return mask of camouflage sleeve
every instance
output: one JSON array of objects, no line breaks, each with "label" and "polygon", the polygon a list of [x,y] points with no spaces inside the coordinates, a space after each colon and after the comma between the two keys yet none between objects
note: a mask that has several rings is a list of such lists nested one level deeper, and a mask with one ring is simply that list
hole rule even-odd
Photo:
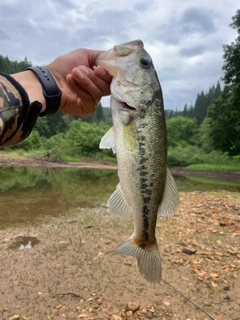
[{"label": "camouflage sleeve", "polygon": [[36,101],[30,104],[28,96],[24,89],[15,79],[8,75],[4,73],[0,72],[0,146],[4,146],[18,143],[28,137],[33,128],[40,113],[42,106],[38,101]]}]

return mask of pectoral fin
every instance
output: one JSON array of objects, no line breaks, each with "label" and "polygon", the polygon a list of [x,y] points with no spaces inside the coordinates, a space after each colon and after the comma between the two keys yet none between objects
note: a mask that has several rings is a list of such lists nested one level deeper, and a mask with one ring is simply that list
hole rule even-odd
[{"label": "pectoral fin", "polygon": [[113,152],[116,153],[116,143],[115,132],[113,127],[111,127],[102,138],[100,142],[99,148],[102,149],[112,149]]},{"label": "pectoral fin", "polygon": [[158,215],[160,215],[164,217],[164,218],[168,218],[172,217],[175,213],[179,202],[179,199],[177,187],[174,178],[168,168],[167,171],[167,175],[165,189],[162,201],[158,209]]}]

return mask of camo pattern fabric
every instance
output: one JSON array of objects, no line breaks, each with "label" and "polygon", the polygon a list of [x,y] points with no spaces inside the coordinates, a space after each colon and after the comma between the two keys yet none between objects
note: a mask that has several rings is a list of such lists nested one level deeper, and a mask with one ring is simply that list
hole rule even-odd
[{"label": "camo pattern fabric", "polygon": [[40,113],[42,105],[36,101],[30,104],[29,101],[28,96],[26,92],[17,81],[10,76],[4,73],[0,73],[0,146],[4,146],[18,143],[28,137]]}]

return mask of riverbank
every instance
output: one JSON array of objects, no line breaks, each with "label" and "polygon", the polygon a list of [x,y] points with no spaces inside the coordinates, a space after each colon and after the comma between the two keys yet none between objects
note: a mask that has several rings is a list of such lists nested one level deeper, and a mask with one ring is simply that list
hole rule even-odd
[{"label": "riverbank", "polygon": [[[31,158],[23,154],[20,158],[13,154],[0,152],[0,166],[25,167],[31,167],[54,168],[61,168],[74,167],[83,168],[106,169],[117,169],[117,163],[108,162],[103,160],[88,159],[87,161],[74,162],[58,161],[49,161],[42,159]],[[170,170],[174,175],[191,175],[207,177],[212,178],[217,178],[236,181],[240,181],[240,172],[210,172],[194,170],[188,170],[183,167],[171,167]]]}]

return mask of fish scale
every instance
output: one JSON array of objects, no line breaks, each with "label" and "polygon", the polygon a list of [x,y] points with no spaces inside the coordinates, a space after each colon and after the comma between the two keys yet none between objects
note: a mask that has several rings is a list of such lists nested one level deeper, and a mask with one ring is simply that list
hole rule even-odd
[{"label": "fish scale", "polygon": [[167,139],[162,92],[160,84],[150,56],[146,51],[141,40],[136,40],[117,46],[100,54],[96,61],[96,65],[100,65],[106,68],[113,77],[111,85],[111,96],[110,105],[112,113],[113,127],[105,134],[100,143],[100,148],[112,148],[116,152],[118,165],[119,184],[111,196],[107,204],[111,213],[121,215],[133,215],[134,233],[116,249],[115,254],[134,255],[137,259],[139,271],[146,280],[152,283],[160,283],[162,271],[160,254],[155,234],[157,218],[158,214],[168,219],[174,214],[178,203],[178,194],[175,182],[167,167]]}]

